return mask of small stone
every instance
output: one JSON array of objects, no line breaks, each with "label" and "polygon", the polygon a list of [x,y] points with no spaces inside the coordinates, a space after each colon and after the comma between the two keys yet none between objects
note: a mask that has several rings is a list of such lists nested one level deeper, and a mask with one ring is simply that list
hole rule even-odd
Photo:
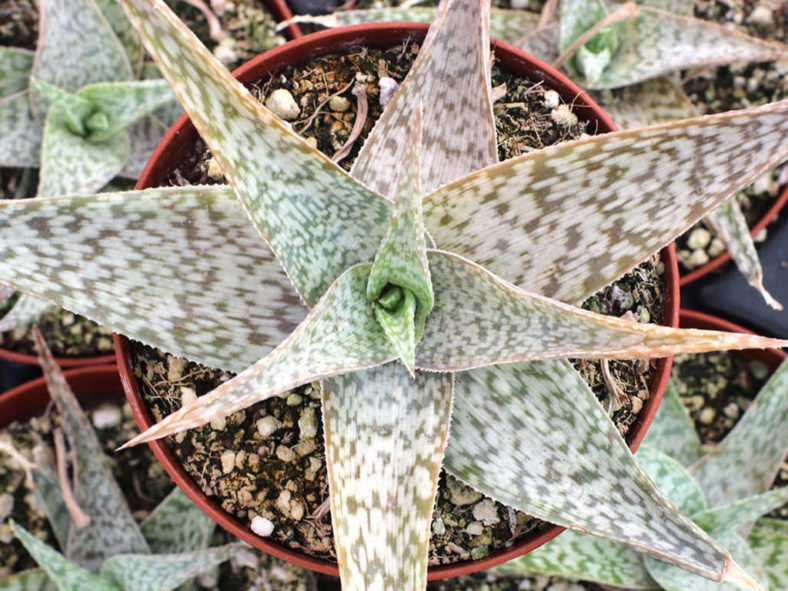
[{"label": "small stone", "polygon": [[238,56],[235,50],[235,40],[230,36],[225,36],[213,50],[213,53],[216,58],[225,65],[229,65],[238,60]]},{"label": "small stone", "polygon": [[472,536],[476,536],[480,535],[484,532],[484,528],[481,522],[477,521],[473,521],[465,528],[465,532]]},{"label": "small stone", "polygon": [[290,516],[294,521],[299,521],[303,518],[304,514],[304,507],[299,501],[293,500],[290,504]]},{"label": "small stone", "polygon": [[268,438],[276,431],[282,427],[281,421],[273,416],[267,416],[258,420],[256,426],[258,431],[264,438]]},{"label": "small stone", "polygon": [[709,257],[707,253],[703,250],[694,250],[689,258],[689,265],[694,268],[704,265],[709,262]]},{"label": "small stone", "polygon": [[272,521],[258,515],[253,518],[251,522],[251,528],[253,532],[257,535],[261,537],[269,537],[272,533],[274,529],[274,525]]},{"label": "small stone", "polygon": [[475,502],[482,498],[482,494],[463,484],[457,480],[450,477],[447,481],[447,485],[449,490],[451,503],[458,506],[464,506]]},{"label": "small stone", "polygon": [[329,101],[329,106],[332,111],[339,112],[343,112],[347,111],[350,107],[350,101],[346,98],[338,95],[332,97]]},{"label": "small stone", "polygon": [[292,493],[288,490],[282,490],[279,495],[276,502],[277,507],[283,514],[288,515],[290,511],[290,502],[292,497]]},{"label": "small stone", "polygon": [[691,411],[696,411],[700,410],[703,406],[705,402],[703,396],[699,395],[695,395],[685,399],[685,403]]},{"label": "small stone", "polygon": [[631,411],[633,414],[637,414],[641,411],[643,406],[643,402],[640,398],[636,397],[632,397],[631,402],[632,406]]},{"label": "small stone", "polygon": [[313,440],[306,440],[298,443],[292,448],[299,457],[304,457],[313,453],[317,448],[317,443]]},{"label": "small stone", "polygon": [[432,526],[432,530],[434,534],[439,535],[443,535],[446,530],[443,520],[439,517],[433,521]]},{"label": "small stone", "polygon": [[472,560],[478,560],[485,557],[489,554],[489,546],[478,546],[474,548],[470,552]]},{"label": "small stone", "polygon": [[755,378],[759,380],[765,380],[769,373],[769,369],[763,362],[756,360],[752,360],[748,365],[749,369],[752,373]]},{"label": "small stone", "polygon": [[700,413],[699,418],[700,422],[706,424],[711,424],[716,416],[716,412],[712,407],[708,407],[703,409]]},{"label": "small stone", "polygon": [[0,520],[4,520],[10,515],[13,510],[14,504],[14,499],[12,495],[7,493],[0,494]]},{"label": "small stone", "polygon": [[222,466],[222,470],[225,475],[230,473],[234,470],[235,466],[235,451],[227,450],[221,454],[220,459]]},{"label": "small stone", "polygon": [[281,461],[289,463],[294,461],[296,458],[296,454],[293,450],[288,447],[284,445],[279,445],[276,450],[276,455]]},{"label": "small stone", "polygon": [[317,139],[314,137],[309,137],[305,138],[306,143],[311,147],[315,149],[317,149],[318,145]]},{"label": "small stone", "polygon": [[765,241],[768,235],[768,228],[764,227],[753,237],[753,241],[756,243],[761,243]]},{"label": "small stone", "polygon": [[472,513],[474,518],[478,521],[480,521],[485,525],[493,525],[500,522],[500,519],[494,502],[490,499],[485,499],[474,506]]},{"label": "small stone", "polygon": [[753,183],[752,188],[753,192],[757,194],[768,193],[776,193],[779,187],[779,184],[770,171],[759,176]]},{"label": "small stone", "polygon": [[306,438],[310,439],[315,437],[317,434],[317,420],[315,408],[310,406],[305,409],[298,421],[298,424],[301,438]]},{"label": "small stone", "polygon": [[551,109],[555,109],[560,105],[561,101],[560,95],[557,91],[553,90],[547,90],[543,96],[543,101],[546,107]]},{"label": "small stone", "polygon": [[687,244],[691,250],[696,250],[705,248],[711,242],[711,233],[704,228],[699,227],[693,230],[688,237]]},{"label": "small stone", "polygon": [[384,76],[380,78],[379,83],[380,94],[379,101],[380,106],[385,108],[399,88],[399,84],[392,78]]},{"label": "small stone", "polygon": [[216,180],[221,179],[224,175],[224,171],[220,163],[215,157],[211,157],[207,163],[207,174],[211,179]]},{"label": "small stone", "polygon": [[106,405],[108,406],[102,406],[93,411],[92,416],[93,425],[98,429],[104,429],[117,426],[121,423],[122,417],[121,410],[116,406]]},{"label": "small stone", "polygon": [[569,106],[564,104],[565,105],[560,105],[556,108],[552,110],[550,115],[552,120],[557,124],[563,126],[568,127],[578,124],[578,117],[571,111]]},{"label": "small stone", "polygon": [[716,257],[722,254],[726,249],[725,243],[719,238],[715,237],[711,242],[707,249],[708,254],[712,257]]},{"label": "small stone", "polygon": [[511,0],[510,4],[510,8],[518,10],[527,9],[529,8],[529,0]]},{"label": "small stone", "polygon": [[188,364],[187,359],[171,355],[167,355],[167,377],[168,381],[175,382],[181,379]]},{"label": "small stone", "polygon": [[298,406],[303,400],[300,395],[295,393],[291,393],[286,400],[286,404],[289,406]]},{"label": "small stone", "polygon": [[733,419],[738,418],[740,414],[740,410],[738,406],[734,401],[724,407],[723,411],[726,417]]},{"label": "small stone", "polygon": [[218,431],[222,431],[226,428],[227,422],[226,417],[220,417],[215,419],[211,420],[210,425],[213,430]]},{"label": "small stone", "polygon": [[184,386],[180,388],[181,400],[182,405],[189,404],[197,400],[197,395],[194,389],[188,386]]},{"label": "small stone", "polygon": [[768,28],[774,26],[774,15],[772,10],[767,6],[760,4],[755,7],[755,8],[750,15],[750,20],[753,25],[764,28]]},{"label": "small stone", "polygon": [[276,115],[282,119],[288,121],[296,119],[300,113],[300,109],[297,104],[292,95],[287,89],[276,89],[270,94],[264,105]]}]

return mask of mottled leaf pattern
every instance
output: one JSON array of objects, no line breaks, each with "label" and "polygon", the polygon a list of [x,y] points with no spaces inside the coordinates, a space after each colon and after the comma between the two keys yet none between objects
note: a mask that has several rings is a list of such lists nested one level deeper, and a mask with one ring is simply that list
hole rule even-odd
[{"label": "mottled leaf pattern", "polygon": [[761,519],[756,524],[748,538],[749,545],[760,562],[769,582],[769,590],[774,591],[788,588],[788,525],[785,521],[772,519]]},{"label": "mottled leaf pattern", "polygon": [[424,127],[421,173],[422,190],[426,193],[449,181],[497,161],[495,129],[490,90],[489,3],[482,0],[442,0],[420,52],[406,78],[378,121],[363,146],[352,168],[353,176],[385,196],[391,196],[397,170],[391,164],[402,151],[410,128],[409,123],[419,105],[423,105]]},{"label": "mottled leaf pattern", "polygon": [[271,246],[301,294],[310,305],[315,303],[333,281],[352,264],[371,261],[383,236],[389,217],[388,203],[365,188],[308,145],[250,95],[160,0],[122,0],[122,4],[201,135],[222,165],[255,224]]},{"label": "mottled leaf pattern", "polygon": [[23,571],[5,578],[0,579],[0,591],[51,591],[52,584],[43,569],[38,568]]},{"label": "mottled leaf pattern", "polygon": [[32,68],[34,53],[26,49],[14,47],[0,47],[0,99],[28,89],[30,73]]},{"label": "mottled leaf pattern", "polygon": [[648,6],[670,12],[676,14],[689,16],[692,15],[695,3],[691,0],[640,0],[639,5]]},{"label": "mottled leaf pattern", "polygon": [[788,422],[788,362],[783,362],[760,392],[745,414],[717,448],[706,455],[691,470],[705,492],[710,506],[715,507],[764,492],[769,489],[788,449],[788,431],[785,427]]},{"label": "mottled leaf pattern", "polygon": [[689,466],[701,457],[701,445],[693,423],[680,398],[673,381],[669,381],[655,417],[641,445],[650,446],[663,452],[677,460],[684,466]]},{"label": "mottled leaf pattern", "polygon": [[229,186],[154,189],[143,191],[49,199],[0,201],[0,276],[10,284],[108,326],[135,339],[206,364],[239,372],[271,351],[304,319],[306,311],[272,254],[253,229]]},{"label": "mottled leaf pattern", "polygon": [[[574,47],[575,43],[581,44],[583,35],[595,26],[600,27],[603,20],[609,13],[602,0],[564,0],[560,3],[561,11],[561,16],[559,24],[559,49],[562,55]],[[578,47],[567,63],[573,74],[577,73],[590,84],[597,80],[613,58],[618,45],[618,36],[614,30],[609,27],[605,27],[584,43]]]},{"label": "mottled leaf pattern", "polygon": [[178,553],[198,550],[208,547],[211,536],[216,526],[215,522],[189,499],[177,486],[168,495],[145,519],[140,526],[144,536],[154,554]]},{"label": "mottled leaf pattern", "polygon": [[95,0],[96,4],[113,30],[118,39],[123,45],[132,68],[132,76],[137,78],[137,73],[141,71],[143,64],[143,60],[144,50],[140,39],[117,0]]},{"label": "mottled leaf pattern", "polygon": [[618,89],[615,93],[604,91],[597,93],[595,97],[606,112],[620,129],[635,129],[690,118],[697,115],[696,109],[682,90],[669,78],[661,77]]},{"label": "mottled leaf pattern", "polygon": [[[428,258],[435,296],[435,307],[428,318],[422,340],[417,348],[416,365],[422,369],[438,371],[458,371],[492,364],[562,357],[621,358],[664,356],[681,352],[689,352],[782,346],[788,342],[749,335],[711,331],[687,330],[640,323],[597,314],[537,295],[526,292],[504,281],[477,265],[450,253],[430,250]],[[449,340],[447,335],[463,335]]]},{"label": "mottled leaf pattern", "polygon": [[63,555],[35,537],[22,527],[12,521],[10,525],[13,532],[27,550],[46,573],[49,578],[56,583],[60,591],[118,591],[118,588],[82,567],[67,559]]},{"label": "mottled leaf pattern", "polygon": [[23,326],[26,326],[35,322],[44,314],[55,309],[49,302],[21,293],[19,298],[14,305],[0,320],[0,332],[10,331]]},{"label": "mottled leaf pattern", "polygon": [[452,394],[452,374],[419,374],[414,380],[398,362],[373,369],[327,380],[323,384],[323,408],[332,520],[343,591],[395,589],[406,591],[422,591],[426,586],[427,556],[431,518],[439,471],[448,433]]},{"label": "mottled leaf pattern", "polygon": [[106,561],[101,569],[101,576],[123,591],[169,591],[231,558],[241,548],[241,544],[229,544],[208,549],[179,554],[147,555],[134,555],[130,554],[114,556]]},{"label": "mottled leaf pattern", "polygon": [[525,555],[505,563],[490,570],[497,573],[522,576],[535,574],[570,578],[630,589],[652,589],[657,586],[643,566],[641,554],[614,542],[579,532],[567,530],[551,541]]},{"label": "mottled leaf pattern", "polygon": [[87,527],[77,528],[72,521],[66,546],[66,556],[87,569],[96,572],[107,557],[124,552],[149,552],[148,546],[127,505],[123,494],[113,476],[96,435],[38,331],[34,331],[34,336],[40,362],[50,394],[58,409],[69,446],[75,458],[75,480],[72,487],[75,499],[79,507],[91,517]]},{"label": "mottled leaf pattern", "polygon": [[71,521],[71,517],[65,504],[61,487],[56,473],[49,467],[37,465],[32,472],[33,481],[35,486],[34,493],[36,501],[43,510],[60,548],[66,548]]},{"label": "mottled leaf pattern", "polygon": [[636,461],[663,494],[685,514],[691,516],[695,522],[695,514],[707,508],[703,492],[698,484],[686,469],[674,459],[662,452],[644,445],[641,445],[636,454]]},{"label": "mottled leaf pattern", "polygon": [[748,111],[733,112],[641,130],[618,132],[558,145],[493,166],[450,184],[424,199],[425,226],[440,248],[466,257],[532,292],[578,304],[673,239],[721,202],[788,156],[788,100]]},{"label": "mottled leaf pattern", "polygon": [[15,167],[37,167],[39,163],[42,129],[41,125],[35,120],[30,109],[29,92],[25,91],[0,99],[0,166]]},{"label": "mottled leaf pattern", "polygon": [[130,141],[130,153],[119,176],[137,180],[155,149],[161,141],[168,128],[164,123],[154,116],[148,116],[129,127],[127,131]]},{"label": "mottled leaf pattern", "polygon": [[692,516],[696,523],[715,537],[739,532],[744,528],[749,528],[760,517],[788,503],[788,487],[781,487],[766,492],[698,513]]},{"label": "mottled leaf pattern", "polygon": [[579,374],[565,361],[549,361],[483,368],[456,375],[455,401],[450,442],[446,450],[445,469],[492,498],[545,520],[597,535],[670,560],[711,577],[721,577],[726,565],[725,551],[687,518],[680,514],[639,468],[616,428]]},{"label": "mottled leaf pattern", "polygon": [[134,445],[198,426],[304,384],[328,377],[378,366],[396,357],[393,347],[377,322],[372,307],[366,300],[366,287],[370,265],[353,266],[337,280],[294,332],[271,353],[229,381],[177,411],[130,441],[126,446]]}]

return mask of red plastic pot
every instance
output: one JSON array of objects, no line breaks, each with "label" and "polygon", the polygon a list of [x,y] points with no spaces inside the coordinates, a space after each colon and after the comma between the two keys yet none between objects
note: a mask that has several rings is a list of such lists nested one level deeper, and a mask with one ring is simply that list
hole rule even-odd
[{"label": "red plastic pot", "polygon": [[[110,365],[83,367],[64,372],[67,381],[84,408],[95,406],[103,402],[122,400],[123,390],[117,368],[114,364]],[[43,412],[51,399],[43,377],[25,383],[0,395],[0,430],[16,420],[24,420]]]},{"label": "red plastic pot", "polygon": [[[265,4],[278,23],[292,19],[293,15],[287,3],[283,0],[265,0]],[[290,23],[284,30],[284,32],[289,39],[294,40],[302,37],[303,35],[299,28],[295,23]]]},{"label": "red plastic pot", "polygon": [[[98,356],[72,357],[59,357],[54,359],[61,368],[69,368],[106,365],[115,363],[116,357],[115,353]],[[21,353],[8,349],[0,348],[0,360],[2,360],[29,365],[39,365],[38,356]]]},{"label": "red plastic pot", "polygon": [[[357,25],[318,32],[282,46],[257,57],[235,71],[234,75],[243,83],[249,85],[284,66],[297,63],[318,55],[341,52],[353,45],[362,44],[373,47],[386,47],[411,39],[421,41],[429,26],[422,24],[398,23]],[[149,444],[170,476],[186,494],[225,530],[267,553],[295,564],[324,574],[337,575],[336,564],[303,555],[276,543],[256,536],[246,525],[226,512],[214,501],[208,498],[186,472],[165,442],[160,439]],[[545,81],[546,85],[558,91],[566,101],[574,104],[577,113],[583,118],[596,122],[598,131],[603,133],[615,130],[614,124],[586,93],[557,71],[539,60],[506,43],[492,41],[495,56],[504,67]],[[171,166],[181,160],[192,147],[198,136],[189,119],[184,115],[170,130],[151,158],[137,185],[139,189],[158,186]],[[534,549],[560,533],[562,528],[551,525],[509,548],[480,560],[430,568],[428,578],[432,580],[479,571],[512,559]],[[148,429],[154,421],[141,395],[131,367],[130,341],[125,337],[116,334],[115,341],[118,364],[127,398],[141,429]],[[629,443],[633,451],[638,446],[653,418],[663,394],[672,365],[672,358],[658,360],[656,373],[650,386],[650,396],[630,432]],[[679,288],[676,257],[672,245],[662,250],[662,257],[665,267],[664,325],[678,327]]]}]

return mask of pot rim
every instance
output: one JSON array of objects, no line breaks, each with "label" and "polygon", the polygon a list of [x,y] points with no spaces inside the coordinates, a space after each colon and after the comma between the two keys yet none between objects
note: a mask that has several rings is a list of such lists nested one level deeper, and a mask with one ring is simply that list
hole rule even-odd
[{"label": "pot rim", "polygon": [[[338,52],[352,45],[385,46],[411,38],[422,39],[430,25],[418,23],[373,23],[333,28],[305,36],[257,56],[233,72],[234,77],[247,84],[258,81],[264,73],[274,71],[285,65],[295,64],[313,56]],[[314,558],[258,536],[245,524],[225,511],[201,491],[163,440],[157,440],[149,443],[155,455],[173,480],[198,506],[227,531],[268,554],[319,573],[338,576],[337,564]],[[587,94],[565,76],[543,62],[509,44],[493,39],[491,45],[500,63],[516,71],[528,71],[530,76],[541,78],[566,99],[572,100],[578,112],[587,119],[596,120],[600,129],[606,132],[618,130],[615,124]],[[428,580],[436,580],[480,571],[502,563],[529,552],[558,535],[564,528],[550,524],[509,548],[497,551],[482,559],[432,567],[428,570]],[[179,158],[185,146],[191,144],[198,135],[185,113],[167,133],[148,162],[137,184],[137,188],[156,186],[171,162]],[[145,430],[155,422],[143,400],[131,367],[130,339],[117,333],[114,338],[118,366],[125,393],[140,428]],[[655,415],[665,389],[672,365],[672,357],[657,359],[657,367],[649,387],[649,397],[630,431],[629,446],[634,451],[638,447]],[[678,327],[679,294],[678,268],[674,249],[672,243],[661,250],[664,267],[663,326]]]},{"label": "pot rim", "polygon": [[[91,367],[110,364],[114,364],[116,360],[116,353],[103,355],[78,357],[56,357],[54,361],[62,368]],[[40,365],[37,355],[21,353],[5,348],[0,348],[0,360],[18,363],[26,365]]]}]

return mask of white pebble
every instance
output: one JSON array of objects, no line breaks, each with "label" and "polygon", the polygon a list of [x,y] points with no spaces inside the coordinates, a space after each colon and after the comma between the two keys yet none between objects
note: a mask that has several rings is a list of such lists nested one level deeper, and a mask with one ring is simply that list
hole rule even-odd
[{"label": "white pebble", "polygon": [[284,445],[279,445],[276,450],[276,455],[281,461],[286,462],[292,462],[296,459],[296,455],[294,451],[288,447]]},{"label": "white pebble", "polygon": [[94,426],[98,429],[102,429],[114,427],[120,424],[122,416],[119,408],[115,406],[102,406],[95,410],[92,415],[92,421]]},{"label": "white pebble", "polygon": [[689,266],[692,268],[698,267],[706,264],[709,260],[707,253],[703,250],[696,250],[692,252],[689,258]]},{"label": "white pebble", "polygon": [[568,105],[560,105],[551,111],[551,117],[553,121],[559,125],[568,127],[577,124],[578,120],[577,116],[571,111]]},{"label": "white pebble", "polygon": [[215,419],[211,420],[210,425],[213,430],[218,431],[223,431],[226,427],[227,422],[225,417],[220,417]]},{"label": "white pebble", "polygon": [[301,439],[309,439],[314,438],[317,434],[317,419],[314,407],[307,407],[298,421]]},{"label": "white pebble", "polygon": [[269,96],[264,105],[276,115],[282,119],[288,121],[296,119],[300,113],[300,109],[292,95],[287,89],[276,89]]},{"label": "white pebble", "polygon": [[544,103],[548,108],[553,109],[559,106],[561,101],[560,96],[558,92],[554,90],[549,90],[544,93],[543,98]]},{"label": "white pebble", "polygon": [[704,228],[696,228],[689,234],[687,244],[691,250],[696,250],[705,248],[711,241],[711,235],[709,231]]},{"label": "white pebble", "polygon": [[300,395],[295,393],[291,393],[287,398],[285,403],[289,406],[295,406],[300,405],[303,399]]},{"label": "white pebble", "polygon": [[269,437],[282,426],[281,422],[275,416],[267,416],[257,421],[256,425],[259,433],[265,438]]},{"label": "white pebble", "polygon": [[381,77],[379,81],[380,96],[379,97],[379,103],[381,107],[385,107],[391,100],[398,89],[399,85],[393,78],[387,77]]},{"label": "white pebble", "polygon": [[350,107],[350,101],[346,98],[338,95],[332,97],[329,101],[329,106],[332,111],[339,112],[343,112],[347,111]]},{"label": "white pebble", "polygon": [[222,470],[224,474],[229,474],[234,470],[235,466],[235,455],[236,455],[234,451],[229,450],[221,453],[220,459],[222,466]]},{"label": "white pebble", "polygon": [[181,396],[181,401],[184,406],[193,402],[197,399],[197,395],[194,389],[190,387],[184,386],[180,388]]},{"label": "white pebble", "polygon": [[14,504],[14,500],[13,496],[7,493],[3,493],[5,494],[0,495],[0,520],[4,520],[10,515],[13,510]]},{"label": "white pebble", "polygon": [[251,524],[251,528],[253,532],[257,535],[261,537],[269,537],[272,533],[274,529],[274,525],[272,521],[258,515],[253,518]]},{"label": "white pebble", "polygon": [[208,161],[207,170],[207,174],[211,179],[216,180],[221,179],[224,175],[224,171],[220,163],[215,157],[211,157]]},{"label": "white pebble", "polygon": [[497,510],[494,503],[491,499],[485,499],[474,506],[472,513],[475,520],[483,522],[486,525],[492,525],[500,522]]},{"label": "white pebble", "polygon": [[482,524],[477,521],[473,521],[465,528],[465,532],[469,534],[474,536],[482,534],[484,530]]},{"label": "white pebble", "polygon": [[761,27],[771,27],[774,23],[774,15],[772,10],[768,6],[758,5],[752,12],[750,15],[750,20],[752,24]]},{"label": "white pebble", "polygon": [[701,412],[699,416],[700,423],[708,424],[712,423],[715,417],[716,413],[714,409],[710,407],[705,407]]}]

